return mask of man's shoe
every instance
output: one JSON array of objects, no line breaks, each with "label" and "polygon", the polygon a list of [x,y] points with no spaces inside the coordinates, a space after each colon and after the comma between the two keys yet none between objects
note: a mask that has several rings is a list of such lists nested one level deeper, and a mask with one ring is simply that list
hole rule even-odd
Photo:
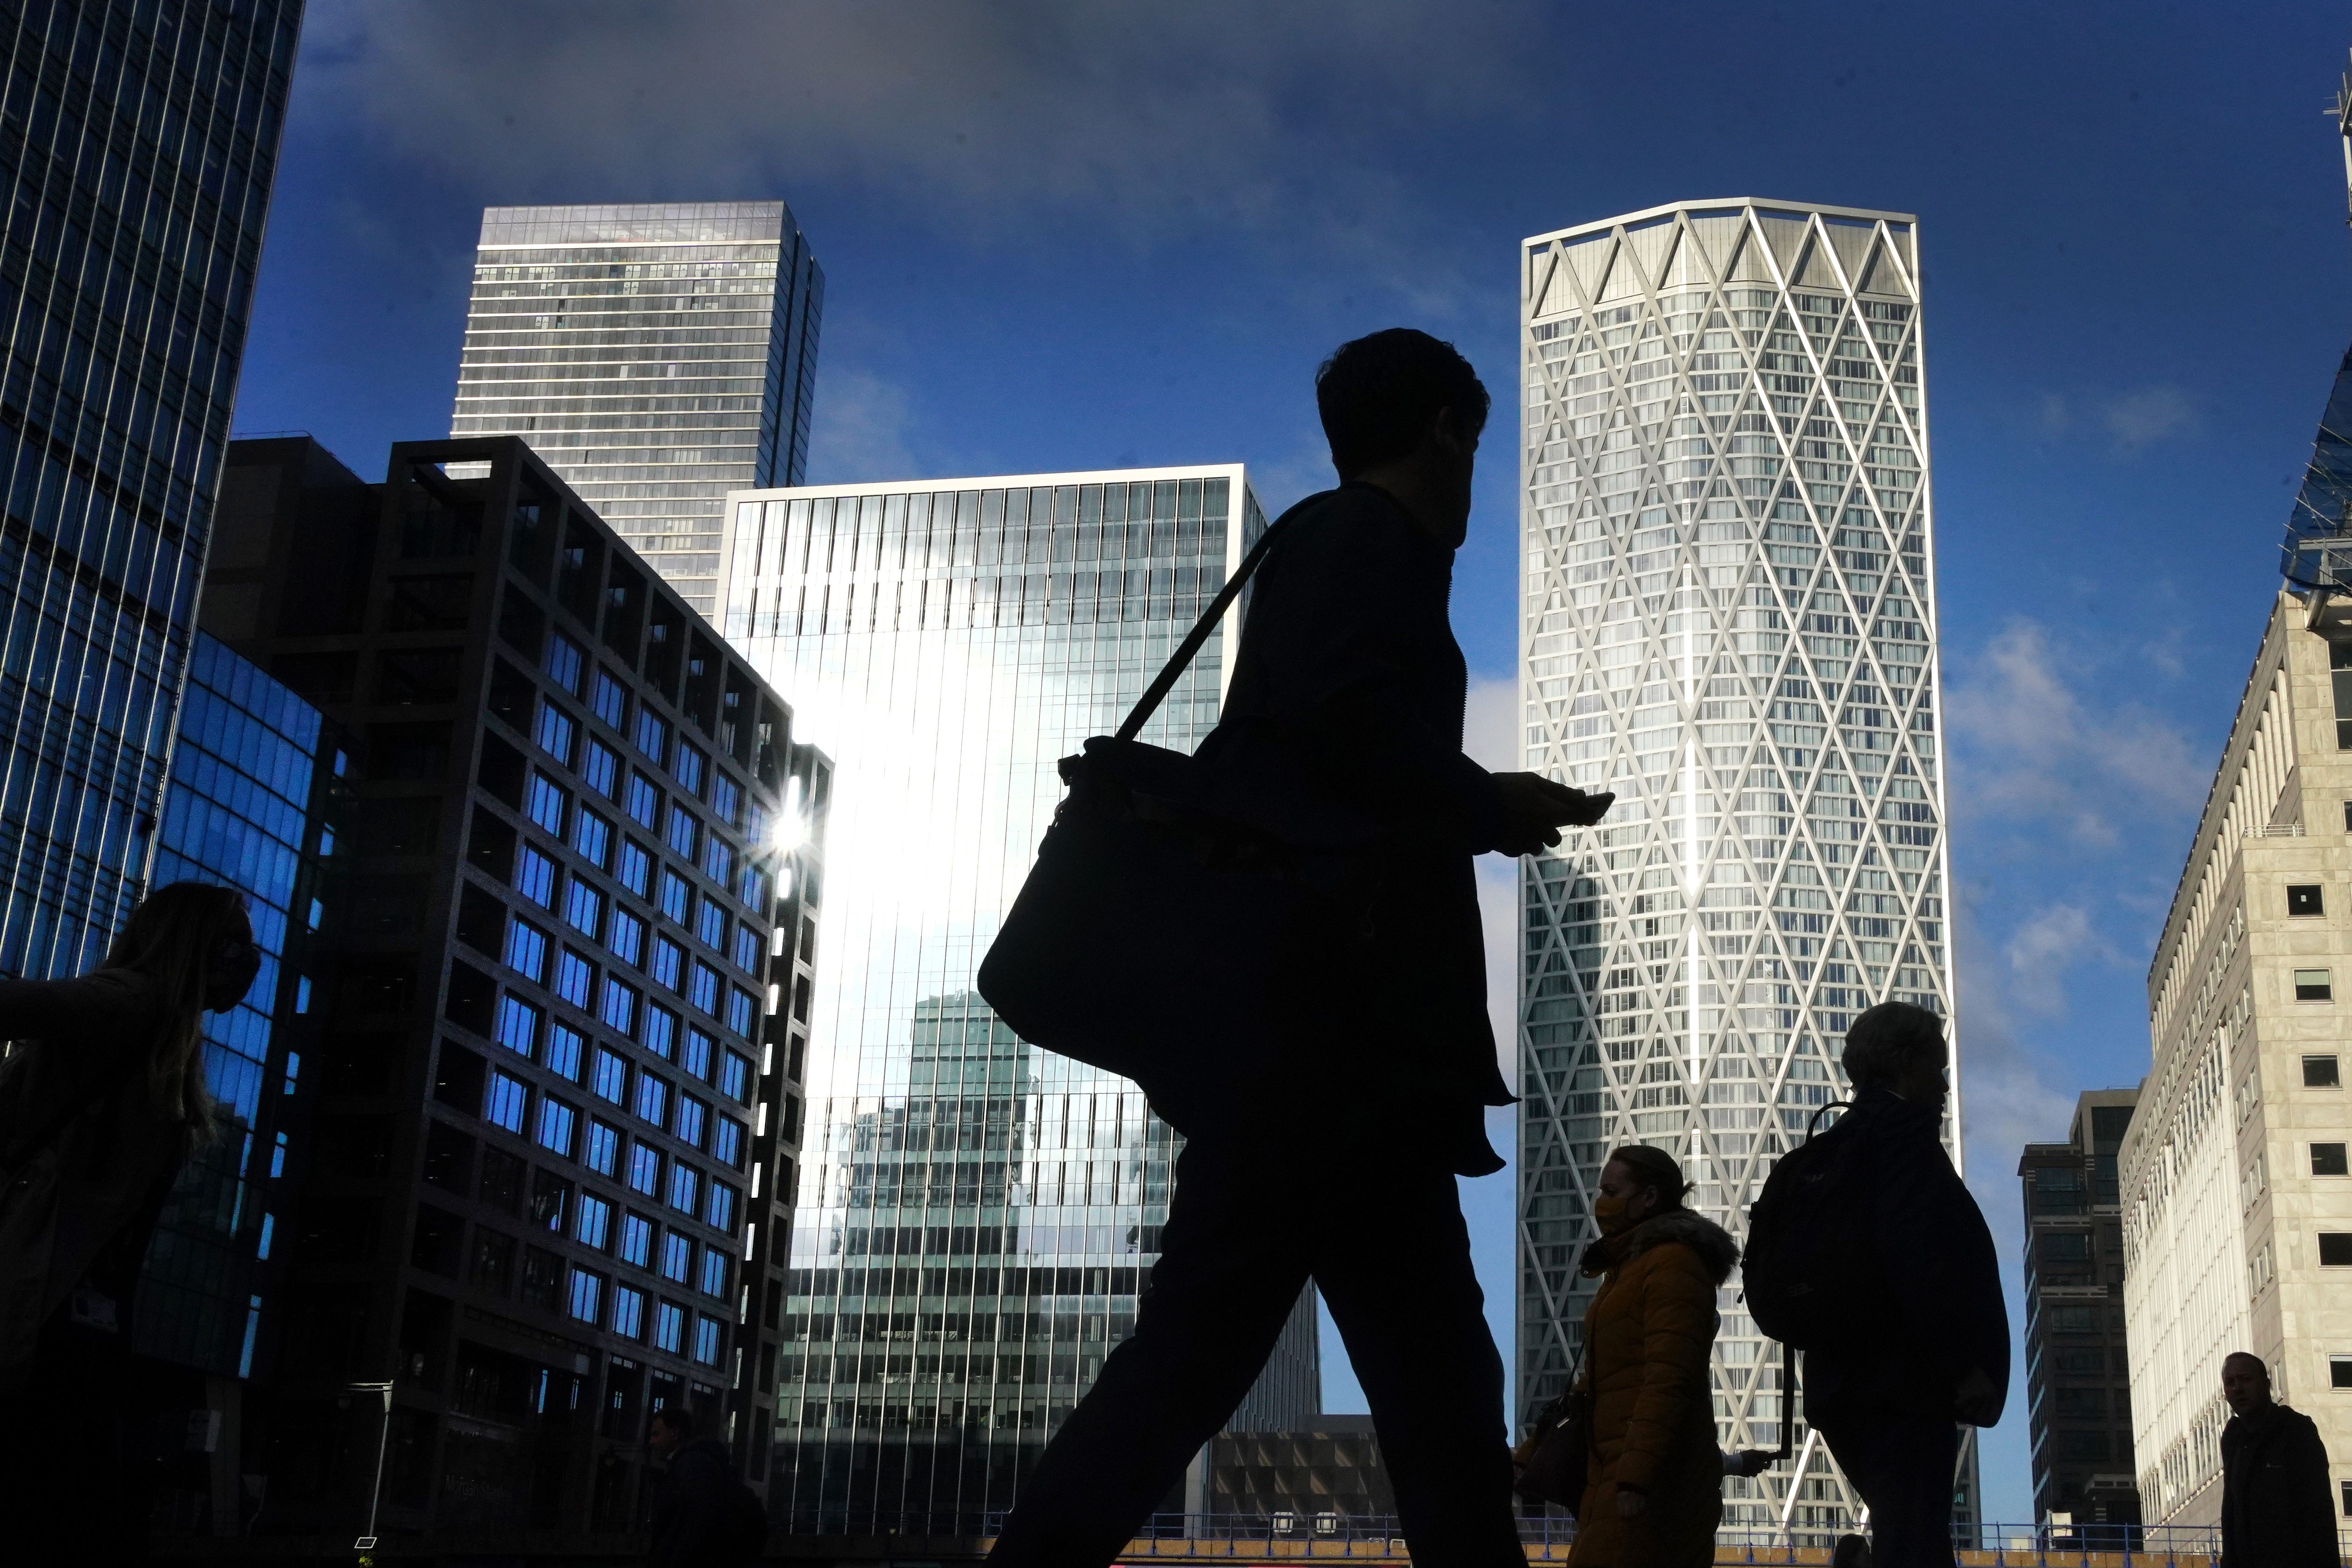
[{"label": "man's shoe", "polygon": [[1868,1541],[1864,1536],[1850,1534],[1840,1538],[1835,1546],[1832,1561],[1832,1568],[1870,1568],[1872,1554]]}]

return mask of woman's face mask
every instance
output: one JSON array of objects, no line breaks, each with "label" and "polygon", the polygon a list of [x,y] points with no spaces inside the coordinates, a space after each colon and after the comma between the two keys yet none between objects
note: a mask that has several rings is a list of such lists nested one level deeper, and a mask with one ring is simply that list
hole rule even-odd
[{"label": "woman's face mask", "polygon": [[1632,1222],[1627,1211],[1627,1199],[1623,1195],[1602,1193],[1595,1196],[1592,1207],[1594,1217],[1603,1237],[1614,1237],[1628,1228]]}]

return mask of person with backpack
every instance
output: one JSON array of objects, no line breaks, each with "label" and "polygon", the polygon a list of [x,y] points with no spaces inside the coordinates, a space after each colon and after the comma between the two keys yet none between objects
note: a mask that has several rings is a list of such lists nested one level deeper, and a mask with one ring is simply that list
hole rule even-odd
[{"label": "person with backpack", "polygon": [[736,1472],[726,1447],[715,1438],[697,1436],[698,1413],[689,1404],[676,1401],[655,1409],[648,1423],[648,1449],[667,1466],[651,1520],[650,1568],[726,1568],[755,1561],[764,1545],[767,1532],[764,1508]]},{"label": "person with backpack", "polygon": [[1724,1463],[1717,1440],[1709,1359],[1719,1323],[1716,1292],[1738,1259],[1738,1247],[1722,1228],[1683,1205],[1690,1188],[1672,1154],[1648,1145],[1615,1149],[1602,1168],[1592,1213],[1601,1235],[1584,1249],[1580,1272],[1601,1281],[1583,1318],[1584,1383],[1591,1398],[1590,1459],[1570,1563],[1573,1568],[1702,1568],[1714,1562]]},{"label": "person with backpack", "polygon": [[1854,1099],[1837,1123],[1781,1159],[1752,1214],[1744,1276],[1748,1302],[1761,1331],[1802,1351],[1803,1410],[1869,1510],[1872,1541],[1864,1555],[1858,1536],[1841,1543],[1839,1561],[1885,1568],[1952,1568],[1955,1480],[1961,1426],[1993,1426],[2001,1415],[2009,1383],[2011,1339],[1995,1247],[1984,1216],[1956,1171],[1941,1140],[1949,1057],[1939,1016],[1914,1005],[1890,1002],[1869,1008],[1850,1027],[1843,1059]]},{"label": "person with backpack", "polygon": [[139,1272],[163,1204],[184,1161],[218,1134],[202,1058],[203,1013],[226,1011],[244,998],[262,966],[242,895],[231,888],[182,881],[156,889],[132,911],[97,970],[63,981],[0,980],[0,1037],[11,1042],[0,1070],[0,1392],[18,1416],[0,1426],[0,1508],[15,1561],[102,1562],[141,1554],[148,1515],[134,1468],[131,1339]]}]

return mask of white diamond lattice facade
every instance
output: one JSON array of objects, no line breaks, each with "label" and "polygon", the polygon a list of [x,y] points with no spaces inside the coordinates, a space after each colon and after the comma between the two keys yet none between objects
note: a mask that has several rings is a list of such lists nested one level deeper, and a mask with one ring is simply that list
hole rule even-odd
[{"label": "white diamond lattice facade", "polygon": [[[1842,1036],[1862,1007],[1895,998],[1949,1015],[1951,990],[1916,224],[1906,215],[1742,199],[1674,205],[1529,239],[1523,247],[1522,700],[1526,766],[1620,798],[1604,826],[1522,865],[1520,964],[1521,1131],[1517,1384],[1523,1418],[1562,1388],[1592,1286],[1575,1269],[1601,1165],[1610,1148],[1636,1141],[1670,1150],[1697,1185],[1692,1203],[1737,1234],[1774,1157],[1801,1137],[1815,1109],[1843,1093]],[[1780,1437],[1779,1357],[1739,1307],[1737,1277],[1723,1290],[1713,1397],[1724,1445],[1770,1447]],[[1727,1528],[1849,1526],[1854,1503],[1821,1447],[1801,1429],[1802,1466],[1727,1486]],[[1964,1517],[1973,1510],[1973,1448],[1962,1474]]]}]

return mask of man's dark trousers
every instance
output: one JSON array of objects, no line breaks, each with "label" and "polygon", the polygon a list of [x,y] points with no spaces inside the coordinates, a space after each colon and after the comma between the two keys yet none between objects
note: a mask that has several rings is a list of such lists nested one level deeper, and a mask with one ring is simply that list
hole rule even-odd
[{"label": "man's dark trousers", "polygon": [[1953,1568],[1952,1516],[1959,1429],[1951,1420],[1864,1420],[1829,1426],[1815,1423],[1843,1471],[1870,1510],[1873,1568]]},{"label": "man's dark trousers", "polygon": [[1347,1139],[1291,1125],[1189,1142],[1180,1157],[1162,1252],[1139,1306],[1135,1334],[1115,1350],[1021,1490],[990,1561],[1001,1568],[1080,1568],[1110,1563],[1233,1413],[1263,1366],[1310,1273],[1328,1303],[1369,1401],[1413,1559],[1430,1568],[1525,1568],[1513,1515],[1503,1409],[1503,1368],[1485,1318],[1453,1173],[1366,1128]]}]

